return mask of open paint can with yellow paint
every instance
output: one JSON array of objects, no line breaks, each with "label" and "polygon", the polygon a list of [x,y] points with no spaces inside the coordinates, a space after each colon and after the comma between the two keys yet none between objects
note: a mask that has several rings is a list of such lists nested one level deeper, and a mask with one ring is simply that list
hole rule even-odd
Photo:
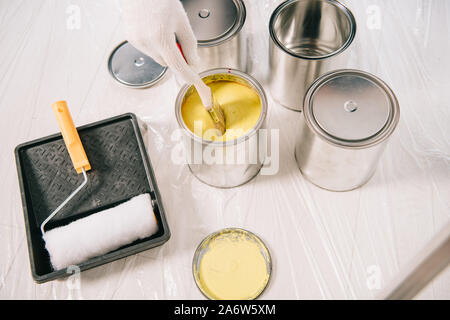
[{"label": "open paint can with yellow paint", "polygon": [[222,136],[218,135],[214,128],[214,124],[201,102],[200,98],[193,85],[185,85],[179,92],[175,105],[175,112],[178,123],[181,130],[186,161],[191,171],[200,181],[216,187],[227,188],[235,187],[246,183],[258,174],[265,160],[267,152],[265,125],[267,110],[267,100],[262,86],[252,77],[238,70],[218,68],[206,71],[200,74],[204,82],[210,87],[215,98],[224,110],[226,124],[226,133]]},{"label": "open paint can with yellow paint", "polygon": [[205,238],[198,247],[194,255],[193,262],[193,274],[196,284],[205,297],[215,300],[252,300],[257,298],[266,288],[271,276],[272,266],[271,257],[269,251],[263,241],[254,234],[246,230],[237,228],[227,228],[214,233]]}]

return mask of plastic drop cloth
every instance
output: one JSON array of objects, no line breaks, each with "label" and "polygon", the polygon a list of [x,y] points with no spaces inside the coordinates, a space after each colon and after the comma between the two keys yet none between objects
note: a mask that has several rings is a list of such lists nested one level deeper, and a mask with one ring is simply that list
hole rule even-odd
[{"label": "plastic drop cloth", "polygon": [[[53,299],[203,299],[193,280],[191,268],[194,251],[204,236],[225,227],[241,227],[256,233],[266,242],[273,259],[273,276],[261,299],[373,299],[443,225],[449,222],[450,188],[449,102],[450,2],[443,0],[398,0],[342,1],[354,12],[358,27],[348,66],[371,72],[386,81],[398,96],[401,109],[401,120],[385,151],[374,177],[362,188],[346,193],[335,193],[322,190],[308,183],[299,172],[294,159],[294,138],[300,115],[281,107],[272,100],[266,85],[269,34],[267,25],[271,12],[280,1],[246,0],[248,15],[245,31],[248,35],[250,73],[264,85],[269,101],[268,128],[280,128],[280,167],[277,175],[258,177],[241,187],[228,190],[216,189],[203,184],[193,177],[186,166],[173,164],[169,159],[175,142],[170,135],[178,127],[174,116],[174,101],[181,85],[170,72],[157,86],[143,90],[133,90],[119,86],[109,75],[106,65],[111,50],[124,39],[120,9],[116,1],[46,0],[0,1],[0,128],[3,152],[0,156],[0,298]],[[57,99],[67,99],[75,122],[80,125],[127,112],[135,112],[147,127],[144,133],[163,199],[172,235],[165,245],[64,279],[40,285],[34,283],[31,277],[21,203],[12,148],[20,143],[58,131],[50,106]],[[447,268],[418,295],[423,299],[450,299],[450,269]]]}]

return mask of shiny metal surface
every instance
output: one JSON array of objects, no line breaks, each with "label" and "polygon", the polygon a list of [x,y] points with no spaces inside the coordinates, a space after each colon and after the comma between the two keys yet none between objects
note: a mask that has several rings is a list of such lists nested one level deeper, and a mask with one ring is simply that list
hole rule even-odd
[{"label": "shiny metal surface", "polygon": [[45,230],[45,226],[57,213],[61,211],[62,208],[66,206],[66,204],[70,202],[70,200],[74,198],[86,185],[88,181],[88,177],[87,176],[86,171],[83,166],[82,170],[83,178],[83,182],[65,199],[41,224],[40,229],[43,236],[44,236]]},{"label": "shiny metal surface", "polygon": [[[304,110],[296,143],[295,155],[298,166],[305,178],[322,188],[334,191],[346,191],[354,189],[366,183],[374,173],[379,159],[390,135],[394,132],[399,120],[400,112],[398,102],[393,92],[383,81],[368,73],[355,70],[337,70],[322,76],[311,85],[304,99]],[[348,85],[342,85],[342,81]]]},{"label": "shiny metal surface", "polygon": [[[179,127],[183,129],[184,135],[184,142],[187,159],[187,163],[192,173],[201,181],[209,185],[222,188],[229,188],[241,185],[249,181],[258,174],[263,164],[265,157],[266,148],[264,148],[264,141],[260,141],[259,130],[266,128],[267,102],[266,96],[262,87],[257,81],[250,76],[237,70],[220,68],[206,71],[200,74],[203,80],[207,83],[221,80],[238,82],[251,88],[257,92],[261,101],[261,114],[257,123],[254,128],[243,136],[231,141],[219,142],[205,141],[201,137],[197,136],[188,129],[183,120],[181,113],[181,108],[184,98],[189,94],[189,90],[194,90],[192,86],[186,85],[181,89],[177,97],[175,105],[175,112]],[[199,164],[195,156],[195,150],[201,150],[202,155],[207,153],[219,158],[222,163],[208,163],[202,160]],[[237,160],[233,163],[227,160],[227,156]],[[238,161],[236,158],[238,154],[243,156]]]},{"label": "shiny metal surface", "polygon": [[186,11],[198,41],[200,62],[196,69],[199,72],[215,68],[230,68],[240,70],[245,72],[246,68],[247,54],[246,43],[241,31],[245,23],[246,17],[246,9],[242,0],[181,0]]},{"label": "shiny metal surface", "polygon": [[238,10],[236,4],[233,0],[183,0],[183,6],[188,16],[193,30],[199,42],[205,42],[217,40],[226,35],[235,25],[238,19]]},{"label": "shiny metal surface", "polygon": [[323,131],[339,139],[352,141],[365,140],[375,135],[383,129],[389,119],[391,107],[391,100],[387,93],[379,85],[368,78],[348,71],[347,73],[329,76],[329,80],[323,82],[314,94],[314,102],[312,105],[312,113],[314,118]]},{"label": "shiny metal surface", "polygon": [[125,41],[115,48],[111,54],[108,63],[108,69],[113,78],[121,84],[128,87],[135,88],[146,88],[151,86],[158,82],[163,77],[167,70],[167,68],[160,65],[151,58],[142,53],[136,49],[129,43]]},{"label": "shiny metal surface", "polygon": [[300,112],[304,95],[314,80],[322,74],[343,64],[345,60],[343,53],[353,41],[356,33],[356,23],[352,14],[347,8],[337,1],[331,0],[298,0],[294,1],[287,1],[278,6],[272,14],[269,25],[271,40],[269,46],[270,88],[273,98],[286,107]]}]

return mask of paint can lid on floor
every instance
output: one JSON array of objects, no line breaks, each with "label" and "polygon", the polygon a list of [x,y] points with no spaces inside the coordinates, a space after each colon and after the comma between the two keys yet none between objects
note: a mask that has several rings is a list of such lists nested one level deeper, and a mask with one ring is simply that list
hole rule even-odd
[{"label": "paint can lid on floor", "polygon": [[112,53],[108,62],[108,68],[114,79],[123,85],[133,88],[146,88],[152,86],[162,79],[168,68],[164,67],[157,63],[151,58],[147,56],[132,46],[129,42],[125,41],[118,46]]}]

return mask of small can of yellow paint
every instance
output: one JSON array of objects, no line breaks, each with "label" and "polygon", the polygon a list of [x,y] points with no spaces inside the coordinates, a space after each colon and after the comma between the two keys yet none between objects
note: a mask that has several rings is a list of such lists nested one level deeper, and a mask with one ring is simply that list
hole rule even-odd
[{"label": "small can of yellow paint", "polygon": [[206,237],[199,245],[194,255],[193,262],[193,274],[196,284],[204,296],[210,299],[217,300],[253,300],[260,296],[267,286],[271,277],[272,267],[272,263],[270,253],[263,241],[254,234],[246,230],[238,228],[228,228],[216,232]]},{"label": "small can of yellow paint", "polygon": [[[222,188],[229,188],[241,185],[249,181],[259,173],[267,154],[267,132],[262,132],[266,127],[267,101],[265,93],[261,85],[252,77],[238,70],[219,68],[206,71],[200,74],[204,82],[210,86],[214,86],[222,83],[236,85],[247,91],[249,96],[259,101],[260,107],[257,116],[252,115],[252,125],[245,127],[241,134],[229,135],[228,126],[234,124],[238,127],[242,121],[238,118],[241,111],[249,107],[244,93],[235,94],[228,88],[219,88],[212,91],[215,97],[224,109],[227,125],[227,131],[223,138],[216,139],[202,131],[195,133],[196,129],[189,126],[183,113],[186,104],[194,96],[199,101],[198,95],[194,87],[190,85],[185,85],[178,94],[175,105],[175,113],[181,131],[186,161],[192,173],[201,181],[209,185]],[[200,116],[208,113],[202,109],[195,112]]]}]

